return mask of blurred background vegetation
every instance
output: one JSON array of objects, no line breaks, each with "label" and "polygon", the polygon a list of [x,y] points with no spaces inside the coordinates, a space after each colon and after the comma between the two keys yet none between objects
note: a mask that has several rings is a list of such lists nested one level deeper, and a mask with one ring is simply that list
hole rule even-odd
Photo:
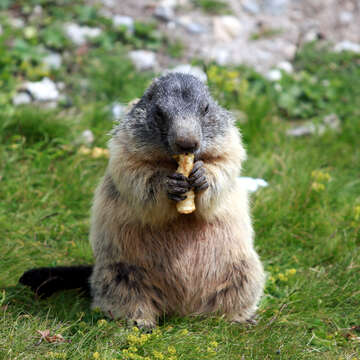
[{"label": "blurred background vegetation", "polygon": [[[300,45],[291,59],[262,71],[251,65],[218,62],[190,54],[188,41],[172,37],[158,18],[151,17],[114,20],[113,15],[105,12],[106,4],[82,0],[0,0],[0,244],[1,250],[0,273],[0,358],[7,359],[221,359],[359,359],[360,181],[360,54],[356,47],[335,52],[333,43],[315,39]],[[258,326],[249,328],[228,324],[222,318],[198,319],[164,318],[158,330],[150,335],[142,334],[119,321],[106,321],[101,314],[90,312],[88,299],[81,298],[76,292],[55,295],[44,302],[16,283],[22,272],[32,267],[92,263],[92,255],[88,242],[89,212],[93,192],[106,167],[108,155],[106,146],[113,123],[121,119],[128,102],[142,94],[153,78],[165,70],[185,63],[188,69],[206,78],[214,97],[235,115],[249,155],[243,175],[264,178],[270,185],[251,196],[257,247],[268,275],[265,294],[260,305]],[[185,9],[210,17],[235,16],[230,2],[211,0],[195,0]],[[248,41],[271,41],[283,32],[272,29],[258,32]],[[43,340],[37,331],[47,329],[64,337],[51,343]]]}]

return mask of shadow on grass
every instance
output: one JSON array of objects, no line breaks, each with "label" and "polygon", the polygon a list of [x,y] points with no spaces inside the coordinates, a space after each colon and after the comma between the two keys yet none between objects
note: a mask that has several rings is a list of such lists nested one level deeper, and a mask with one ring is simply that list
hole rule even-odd
[{"label": "shadow on grass", "polygon": [[28,288],[20,284],[19,285],[4,288],[5,294],[5,298],[3,301],[2,308],[6,307],[6,310],[16,317],[22,315],[28,315],[39,318],[41,320],[56,320],[69,322],[78,320],[80,316],[82,321],[91,323],[103,317],[101,314],[90,310],[90,298],[79,291],[75,290],[68,290],[57,293],[45,299],[41,299]]},{"label": "shadow on grass", "polygon": [[[90,326],[95,325],[97,321],[105,317],[102,312],[90,310],[90,306],[91,298],[76,290],[65,290],[57,293],[45,299],[39,298],[28,288],[20,284],[19,285],[4,288],[5,294],[5,300],[3,301],[2,308],[6,308],[6,312],[11,314],[15,318],[22,316],[30,316],[37,319],[40,323],[56,321],[72,323],[80,320]],[[166,327],[170,326],[178,328],[185,327],[192,331],[202,331],[207,328],[209,329],[226,327],[231,332],[235,331],[236,333],[251,332],[256,327],[236,324],[231,325],[226,320],[218,316],[190,316],[182,317],[174,315],[164,315],[159,318],[158,323],[159,327]]]}]

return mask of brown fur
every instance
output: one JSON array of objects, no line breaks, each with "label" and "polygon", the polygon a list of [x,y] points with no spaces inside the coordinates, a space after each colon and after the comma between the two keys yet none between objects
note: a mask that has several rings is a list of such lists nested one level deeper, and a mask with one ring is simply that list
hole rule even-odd
[{"label": "brown fur", "polygon": [[253,247],[253,232],[249,214],[247,193],[236,182],[245,154],[237,129],[232,125],[220,143],[215,143],[199,157],[204,163],[209,188],[196,195],[196,211],[189,215],[177,214],[175,203],[167,198],[164,180],[167,175],[176,171],[177,163],[167,155],[153,149],[140,148],[130,134],[125,131],[115,133],[110,143],[110,162],[106,173],[96,192],[92,213],[92,222],[90,238],[95,257],[95,266],[91,279],[93,298],[93,307],[98,307],[111,317],[132,319],[140,326],[153,326],[162,313],[179,314],[205,314],[214,313],[223,314],[231,321],[244,322],[253,316],[263,291],[264,275],[261,263]]}]

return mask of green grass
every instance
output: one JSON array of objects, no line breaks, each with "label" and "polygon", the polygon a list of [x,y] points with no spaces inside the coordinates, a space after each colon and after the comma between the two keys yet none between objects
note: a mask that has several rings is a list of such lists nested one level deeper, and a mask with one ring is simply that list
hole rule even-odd
[{"label": "green grass", "polygon": [[[32,267],[92,263],[92,255],[88,240],[90,207],[94,190],[107,165],[107,158],[82,154],[77,139],[83,130],[91,129],[95,135],[94,146],[105,148],[112,125],[109,106],[115,101],[126,102],[141,95],[153,74],[137,74],[125,56],[130,42],[118,40],[111,44],[106,37],[94,42],[85,56],[75,55],[75,49],[48,34],[43,39],[65,47],[71,54],[58,71],[43,75],[38,43],[24,42],[17,47],[7,48],[10,37],[22,38],[21,31],[12,32],[6,25],[0,40],[0,50],[7,50],[0,60],[0,216],[0,359],[182,359],[359,359],[359,333],[355,332],[360,323],[360,185],[359,56],[350,53],[333,54],[312,44],[298,54],[294,64],[297,73],[290,75],[284,74],[280,81],[281,91],[251,69],[241,67],[233,69],[212,66],[208,67],[209,85],[214,95],[223,106],[241,113],[241,129],[249,157],[244,167],[244,175],[265,178],[270,186],[252,195],[252,211],[256,233],[256,246],[268,275],[265,292],[260,305],[258,326],[249,327],[230,324],[220,318],[164,318],[156,331],[149,335],[139,333],[125,325],[123,321],[104,321],[103,314],[90,311],[88,299],[73,291],[56,294],[49,299],[40,301],[27,289],[16,283],[24,271]],[[74,106],[47,110],[34,106],[14,108],[10,100],[22,78],[39,79],[43,76],[49,76],[66,84],[66,93]],[[337,132],[327,131],[323,135],[297,139],[285,136],[291,120],[306,118],[317,122],[330,113],[336,113],[341,121],[341,130]],[[91,9],[77,9],[73,14],[58,6],[57,11],[67,16],[79,16],[84,23],[108,25]],[[37,330],[63,335],[65,342],[46,343]],[[49,16],[58,16],[48,0],[30,0],[33,5],[42,2]],[[74,2],[62,0],[66,6],[72,8]],[[322,87],[323,80],[330,84]]]},{"label": "green grass", "polygon": [[193,2],[195,6],[200,8],[204,11],[211,14],[227,14],[231,13],[229,6],[225,1],[215,0],[193,0]]}]

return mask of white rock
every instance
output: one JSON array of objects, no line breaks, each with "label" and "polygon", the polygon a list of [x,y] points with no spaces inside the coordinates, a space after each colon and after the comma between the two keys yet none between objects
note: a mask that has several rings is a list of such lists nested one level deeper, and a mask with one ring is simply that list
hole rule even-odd
[{"label": "white rock", "polygon": [[12,27],[17,28],[19,29],[24,27],[25,23],[23,22],[25,21],[20,18],[16,18],[10,17],[9,22]]},{"label": "white rock", "polygon": [[275,83],[274,87],[276,91],[281,92],[282,91],[282,87],[279,83]]},{"label": "white rock", "polygon": [[191,4],[191,0],[177,0],[177,2],[176,0],[177,6],[182,7],[190,6]]},{"label": "white rock", "polygon": [[342,24],[350,24],[353,20],[353,14],[349,11],[341,11],[339,15],[339,19]]},{"label": "white rock", "polygon": [[317,40],[318,38],[318,32],[314,30],[309,30],[311,31],[308,31],[305,35],[303,39],[304,42],[312,42]]},{"label": "white rock", "polygon": [[125,114],[126,110],[127,107],[119,103],[114,103],[111,108],[111,112],[112,116],[115,121],[120,121]]},{"label": "white rock", "polygon": [[102,2],[105,6],[109,7],[113,7],[115,6],[117,1],[115,0],[102,0]]},{"label": "white rock", "polygon": [[201,34],[205,32],[206,32],[205,28],[201,25],[197,23],[189,23],[184,25],[183,25],[186,30],[190,33],[195,34]]},{"label": "white rock", "polygon": [[291,63],[287,61],[283,61],[281,62],[277,65],[277,69],[283,70],[284,71],[290,74],[293,73],[293,67]]},{"label": "white rock", "polygon": [[175,30],[176,28],[176,22],[174,21],[169,21],[166,25],[168,30]]},{"label": "white rock", "polygon": [[129,31],[133,32],[134,30],[134,20],[132,17],[119,15],[115,15],[112,19],[114,27],[115,26],[125,26]]},{"label": "white rock", "polygon": [[254,15],[258,14],[260,11],[260,7],[257,1],[255,0],[244,0],[242,3],[242,5],[243,9],[249,13],[253,14]]},{"label": "white rock", "polygon": [[93,28],[86,26],[81,26],[75,23],[68,23],[66,24],[65,25],[65,33],[72,42],[77,45],[80,46],[85,44],[88,38],[94,38],[100,35],[102,31],[101,30],[100,28]]},{"label": "white rock", "polygon": [[206,32],[206,29],[202,25],[195,22],[193,22],[193,20],[191,17],[187,16],[182,16],[177,19],[174,20],[177,24],[181,26],[187,31],[190,33],[198,35]]},{"label": "white rock", "polygon": [[219,41],[223,41],[227,42],[232,40],[236,38],[242,31],[242,26],[239,20],[234,16],[218,16],[213,18],[213,27],[214,37]]},{"label": "white rock", "polygon": [[36,101],[40,101],[44,102],[49,101],[54,101],[58,100],[59,96],[59,92],[57,89],[56,85],[53,81],[46,77],[41,80],[42,81],[34,82],[28,82],[24,84],[24,89],[28,91]]},{"label": "white rock", "polygon": [[87,145],[91,145],[94,141],[94,135],[92,131],[88,129],[84,131],[81,134],[80,138],[80,142]]},{"label": "white rock", "polygon": [[208,49],[204,49],[203,53],[202,51],[202,56],[207,59],[211,61],[215,61],[217,64],[222,65],[227,65],[231,63],[231,57],[230,50],[219,46],[215,46],[215,47]]},{"label": "white rock", "polygon": [[286,131],[286,134],[289,136],[299,137],[304,136],[315,134],[317,129],[315,125],[312,123],[307,123],[302,125],[296,126]]},{"label": "white rock", "polygon": [[192,66],[189,64],[181,64],[170,70],[166,70],[163,74],[170,73],[175,73],[173,72],[181,73],[190,74],[196,77],[202,81],[204,83],[208,82],[207,81],[207,76],[206,74],[200,67]]},{"label": "white rock", "polygon": [[[326,129],[328,129],[337,130],[339,125],[341,124],[338,125],[334,123],[325,123],[325,119],[323,119],[323,124],[315,124],[311,122],[307,122],[301,125],[296,126],[286,131],[286,134],[289,136],[299,137],[313,135],[321,135],[325,133]],[[334,120],[330,119],[329,122],[333,121]]]},{"label": "white rock", "polygon": [[41,5],[36,5],[33,10],[32,14],[36,16],[41,16],[43,12],[43,9]]},{"label": "white rock", "polygon": [[238,177],[237,180],[241,187],[246,189],[247,191],[252,193],[253,192],[257,191],[260,188],[269,186],[268,185],[268,183],[264,180],[259,178],[243,177]]},{"label": "white rock", "polygon": [[175,7],[179,5],[179,1],[177,0],[163,0],[160,2],[160,6],[174,9]]},{"label": "white rock", "polygon": [[153,14],[155,17],[163,21],[167,22],[171,21],[174,17],[174,12],[173,8],[169,7],[161,6],[157,6]]},{"label": "white rock", "polygon": [[274,15],[279,15],[283,13],[287,8],[289,4],[289,0],[263,0],[264,6],[265,11],[266,11]]},{"label": "white rock", "polygon": [[323,122],[325,125],[327,127],[333,130],[339,130],[341,125],[340,119],[339,119],[337,115],[333,113],[328,115],[323,118]]},{"label": "white rock", "polygon": [[12,100],[13,104],[13,105],[17,106],[18,105],[27,104],[31,103],[32,100],[30,95],[29,94],[24,92],[20,92],[14,96]]},{"label": "white rock", "polygon": [[284,47],[283,52],[286,58],[289,59],[293,59],[295,55],[297,50],[297,46],[296,45],[291,43],[287,43]]},{"label": "white rock", "polygon": [[157,62],[155,53],[150,51],[142,50],[135,50],[129,52],[129,57],[138,71],[154,69],[157,65]]},{"label": "white rock", "polygon": [[59,69],[61,66],[62,62],[62,58],[60,54],[56,53],[50,53],[50,54],[46,56],[43,60],[44,63],[50,68],[55,69]]},{"label": "white rock", "polygon": [[65,90],[66,84],[63,82],[58,82],[56,85],[58,90],[61,91]]},{"label": "white rock", "polygon": [[335,52],[350,51],[357,53],[360,53],[360,44],[355,43],[350,41],[345,40],[345,41],[340,42],[335,45],[334,50]]},{"label": "white rock", "polygon": [[278,69],[273,69],[269,71],[268,71],[265,76],[268,80],[273,81],[278,81],[282,78],[282,74],[280,70]]}]

